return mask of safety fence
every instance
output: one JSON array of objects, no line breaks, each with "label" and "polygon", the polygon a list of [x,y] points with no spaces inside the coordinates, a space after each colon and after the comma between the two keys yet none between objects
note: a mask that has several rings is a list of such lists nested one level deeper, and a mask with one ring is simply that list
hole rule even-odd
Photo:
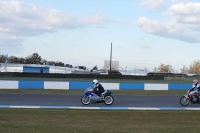
[{"label": "safety fence", "polygon": [[[90,82],[68,82],[50,81],[25,81],[21,80],[17,81],[4,80],[0,80],[0,89],[34,89],[38,90],[47,89],[69,90],[84,90],[89,87],[93,87],[93,84]],[[192,84],[166,84],[148,83],[136,83],[132,82],[134,83],[101,83],[104,87],[105,89],[116,90],[187,90],[191,88],[192,88]]]}]

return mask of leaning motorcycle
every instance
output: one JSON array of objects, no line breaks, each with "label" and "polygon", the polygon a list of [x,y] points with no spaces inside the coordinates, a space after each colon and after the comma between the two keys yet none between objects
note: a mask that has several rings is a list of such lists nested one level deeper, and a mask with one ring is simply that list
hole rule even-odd
[{"label": "leaning motorcycle", "polygon": [[95,94],[98,92],[94,92],[93,89],[94,88],[88,88],[84,91],[84,95],[81,97],[81,100],[82,104],[87,105],[89,105],[91,103],[106,103],[104,104],[109,105],[113,104],[114,100],[114,97],[112,96],[113,92],[111,90],[107,89],[106,88],[105,92],[102,93],[103,97],[103,98],[98,96],[98,95]]},{"label": "leaning motorcycle", "polygon": [[182,96],[180,99],[180,104],[183,106],[187,106],[190,102],[191,104],[200,103],[200,100],[198,95],[198,91],[197,90],[195,91],[190,92],[190,90],[188,90],[186,95]]}]

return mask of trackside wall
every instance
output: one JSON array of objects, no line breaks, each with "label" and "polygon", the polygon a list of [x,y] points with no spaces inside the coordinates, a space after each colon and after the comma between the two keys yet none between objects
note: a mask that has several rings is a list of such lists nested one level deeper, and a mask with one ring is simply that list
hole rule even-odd
[{"label": "trackside wall", "polygon": [[[84,90],[89,87],[93,87],[93,84],[90,82],[68,82],[50,81],[21,81],[23,80],[16,81],[0,80],[0,89],[34,89],[41,90],[45,89],[70,90]],[[191,88],[192,88],[192,84],[161,84],[151,83],[153,84],[147,83],[101,83],[104,87],[105,89],[118,90],[187,90]]]}]

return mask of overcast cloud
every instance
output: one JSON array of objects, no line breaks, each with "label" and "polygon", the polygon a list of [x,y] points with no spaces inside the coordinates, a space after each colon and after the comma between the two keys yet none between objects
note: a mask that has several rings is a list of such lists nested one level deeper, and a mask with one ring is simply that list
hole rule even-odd
[{"label": "overcast cloud", "polygon": [[11,42],[8,44],[12,45],[12,48],[16,47],[17,48],[21,47],[22,40],[23,36],[36,36],[47,33],[52,32],[54,32],[59,29],[69,29],[82,28],[92,26],[99,27],[103,25],[108,22],[109,22],[113,21],[107,16],[102,13],[98,12],[91,17],[87,16],[81,18],[76,16],[76,14],[67,14],[55,9],[47,10],[45,8],[34,6],[36,5],[24,3],[17,0],[6,1],[4,0],[0,0],[0,33],[1,37],[0,40],[0,44],[1,48],[9,47],[7,42]]},{"label": "overcast cloud", "polygon": [[61,28],[70,29],[83,27],[90,26],[99,26],[107,22],[111,21],[111,19],[103,14],[101,13],[97,13],[93,15],[95,16],[89,17],[86,16],[82,18],[78,18],[75,14],[67,14],[55,9],[47,10],[43,9],[42,7],[38,7],[34,5],[29,5],[19,1],[15,0],[11,0],[10,2],[4,1],[0,1],[0,31],[1,33],[13,35],[18,36],[26,36],[39,35],[47,32],[51,32]]},{"label": "overcast cloud", "polygon": [[151,9],[149,10],[156,9],[164,9],[166,5],[165,4],[164,0],[138,0],[140,6],[142,6],[146,8],[147,9]]},{"label": "overcast cloud", "polygon": [[199,30],[200,28],[200,3],[194,3],[190,2],[188,3],[180,3],[173,5],[169,8],[168,13],[171,17],[171,21],[164,22],[160,22],[156,20],[150,20],[149,18],[145,17],[141,17],[137,20],[137,24],[144,32],[155,35],[167,38],[171,38],[175,39],[192,43],[198,43],[200,42],[200,38],[198,37],[200,34]]}]

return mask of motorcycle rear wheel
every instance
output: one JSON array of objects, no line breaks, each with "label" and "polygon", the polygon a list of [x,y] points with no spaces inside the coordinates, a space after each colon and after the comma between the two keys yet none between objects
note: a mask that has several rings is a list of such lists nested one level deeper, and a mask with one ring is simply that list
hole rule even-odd
[{"label": "motorcycle rear wheel", "polygon": [[104,102],[106,105],[110,105],[113,104],[114,100],[114,97],[111,95],[109,95],[105,97]]},{"label": "motorcycle rear wheel", "polygon": [[187,106],[189,104],[190,100],[190,99],[184,96],[183,95],[180,99],[180,104],[183,106]]},{"label": "motorcycle rear wheel", "polygon": [[86,105],[90,104],[90,98],[89,97],[85,98],[83,95],[81,98],[81,103],[85,105]]}]

